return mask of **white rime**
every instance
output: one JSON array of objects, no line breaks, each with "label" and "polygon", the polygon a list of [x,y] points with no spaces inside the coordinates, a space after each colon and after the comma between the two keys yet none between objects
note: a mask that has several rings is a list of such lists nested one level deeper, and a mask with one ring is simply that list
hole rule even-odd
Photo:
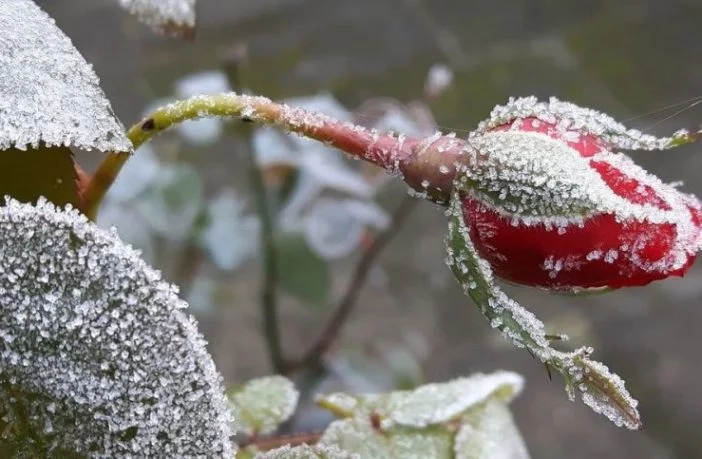
[{"label": "white rime", "polygon": [[0,451],[26,457],[61,457],[77,455],[95,457],[232,457],[230,414],[216,369],[193,319],[183,312],[188,305],[177,297],[177,289],[163,281],[160,274],[141,260],[139,253],[119,240],[114,231],[103,231],[73,209],[60,210],[42,199],[34,206],[9,199],[0,210],[0,238],[3,242],[0,258]]}]

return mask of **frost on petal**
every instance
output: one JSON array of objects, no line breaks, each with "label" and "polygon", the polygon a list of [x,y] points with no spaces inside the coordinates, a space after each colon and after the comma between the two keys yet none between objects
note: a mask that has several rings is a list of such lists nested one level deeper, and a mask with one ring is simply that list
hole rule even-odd
[{"label": "frost on petal", "polygon": [[132,145],[126,137],[124,128],[114,115],[110,105],[99,85],[98,79],[91,67],[76,50],[68,37],[55,25],[54,21],[31,0],[0,1],[0,28],[2,35],[0,42],[0,151],[13,146],[24,151],[29,146],[36,148],[40,142],[50,146],[67,146],[104,151],[128,152],[132,150]]},{"label": "frost on petal", "polygon": [[455,459],[526,459],[530,457],[524,441],[509,410],[502,404],[491,401],[486,404],[485,408],[469,415],[471,421],[462,425],[456,435],[454,446]]},{"label": "frost on petal", "polygon": [[334,446],[316,445],[304,445],[293,447],[287,445],[282,447],[262,453],[256,454],[255,459],[360,459],[358,455],[343,451]]},{"label": "frost on petal", "polygon": [[553,349],[545,334],[544,325],[535,315],[507,296],[495,283],[490,265],[480,257],[470,237],[465,218],[461,205],[461,199],[456,193],[447,212],[449,223],[449,232],[446,242],[448,255],[447,263],[465,292],[475,303],[493,327],[500,330],[507,340],[517,347],[527,349],[534,357],[563,375],[572,400],[577,393],[588,406],[607,417],[617,425],[635,429],[641,426],[640,416],[636,408],[637,402],[628,393],[621,378],[609,372],[606,366],[589,359],[592,349],[584,347],[571,352],[565,352]]},{"label": "frost on petal", "polygon": [[0,264],[0,379],[3,389],[0,393],[0,451],[15,451],[21,457],[132,457],[232,457],[231,418],[218,374],[192,318],[182,312],[187,305],[177,297],[177,289],[163,281],[160,274],[144,263],[133,249],[119,240],[115,233],[103,231],[74,210],[61,211],[42,199],[35,207],[10,200],[0,210],[0,236],[3,242]]},{"label": "frost on petal", "polygon": [[196,0],[117,0],[121,6],[137,16],[139,20],[153,28],[172,34],[187,37],[192,35],[195,24],[196,15],[195,8]]},{"label": "frost on petal", "polygon": [[548,102],[539,102],[537,98],[532,96],[523,98],[510,98],[507,104],[503,106],[496,106],[493,110],[489,119],[481,123],[474,134],[484,133],[496,127],[510,122],[516,119],[534,117],[546,122],[557,124],[560,129],[578,131],[599,137],[612,148],[631,150],[654,150],[671,148],[691,140],[689,133],[683,130],[679,131],[668,137],[656,137],[634,129],[629,129],[609,116],[595,110],[578,106],[568,102],[561,101],[554,97],[550,98]]},{"label": "frost on petal", "polygon": [[298,403],[299,395],[292,382],[281,376],[271,376],[252,380],[228,397],[240,432],[250,435],[263,435],[271,433],[281,424],[291,417]]},{"label": "frost on petal", "polygon": [[257,215],[244,215],[244,204],[239,196],[232,189],[221,193],[208,203],[208,223],[199,235],[200,244],[209,252],[210,256],[217,267],[223,270],[230,270],[235,269],[256,253],[258,245],[260,221]]}]

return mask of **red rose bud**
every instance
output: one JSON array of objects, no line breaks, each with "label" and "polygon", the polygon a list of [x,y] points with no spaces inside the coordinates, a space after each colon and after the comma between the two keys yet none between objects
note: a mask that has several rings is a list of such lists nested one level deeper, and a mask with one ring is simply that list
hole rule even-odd
[{"label": "red rose bud", "polygon": [[462,205],[472,240],[481,256],[489,262],[497,275],[512,282],[552,289],[576,291],[586,289],[638,286],[673,275],[681,276],[690,267],[702,245],[702,205],[695,197],[683,193],[648,173],[615,149],[663,149],[687,142],[692,136],[682,131],[669,138],[657,138],[626,128],[605,115],[553,99],[548,103],[539,103],[533,98],[513,100],[494,110],[491,119],[481,124],[469,139],[470,149],[464,150],[470,159],[460,172],[458,182],[464,200]]}]

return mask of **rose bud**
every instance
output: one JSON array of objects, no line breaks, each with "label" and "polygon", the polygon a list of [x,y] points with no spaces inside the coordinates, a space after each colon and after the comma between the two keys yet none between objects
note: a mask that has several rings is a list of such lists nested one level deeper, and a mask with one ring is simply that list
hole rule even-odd
[{"label": "rose bud", "polygon": [[691,265],[702,245],[702,205],[695,197],[683,193],[648,173],[616,149],[664,149],[686,142],[691,136],[682,131],[669,138],[655,138],[624,127],[605,115],[553,99],[548,103],[539,103],[533,98],[511,100],[507,106],[494,109],[491,119],[481,124],[469,139],[472,160],[463,169],[459,179],[463,200],[462,206],[472,240],[481,256],[488,261],[497,275],[508,281],[551,289],[573,291],[643,285],[672,275],[682,276]]}]

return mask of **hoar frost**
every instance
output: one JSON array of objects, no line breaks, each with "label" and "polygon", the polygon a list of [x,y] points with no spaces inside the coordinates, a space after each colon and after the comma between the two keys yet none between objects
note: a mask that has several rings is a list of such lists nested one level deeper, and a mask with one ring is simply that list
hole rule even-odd
[{"label": "hoar frost", "polygon": [[31,0],[5,0],[0,2],[0,29],[2,33],[0,40],[0,151],[12,147],[24,150],[28,146],[37,147],[40,141],[49,146],[72,146],[81,148],[125,152],[132,150],[131,144],[124,134],[124,128],[114,116],[109,103],[99,85],[98,79],[91,67],[74,47],[69,38],[55,25],[54,21]]},{"label": "hoar frost", "polygon": [[114,232],[102,231],[74,210],[62,211],[41,199],[36,207],[10,200],[0,210],[0,237],[4,242],[0,256],[0,369],[0,426],[0,450],[41,456],[68,452],[95,457],[154,456],[177,457],[232,457],[230,417],[217,372],[192,319],[182,311],[187,305],[177,297],[177,289],[161,280],[160,274],[145,264],[135,250],[121,242]]}]

